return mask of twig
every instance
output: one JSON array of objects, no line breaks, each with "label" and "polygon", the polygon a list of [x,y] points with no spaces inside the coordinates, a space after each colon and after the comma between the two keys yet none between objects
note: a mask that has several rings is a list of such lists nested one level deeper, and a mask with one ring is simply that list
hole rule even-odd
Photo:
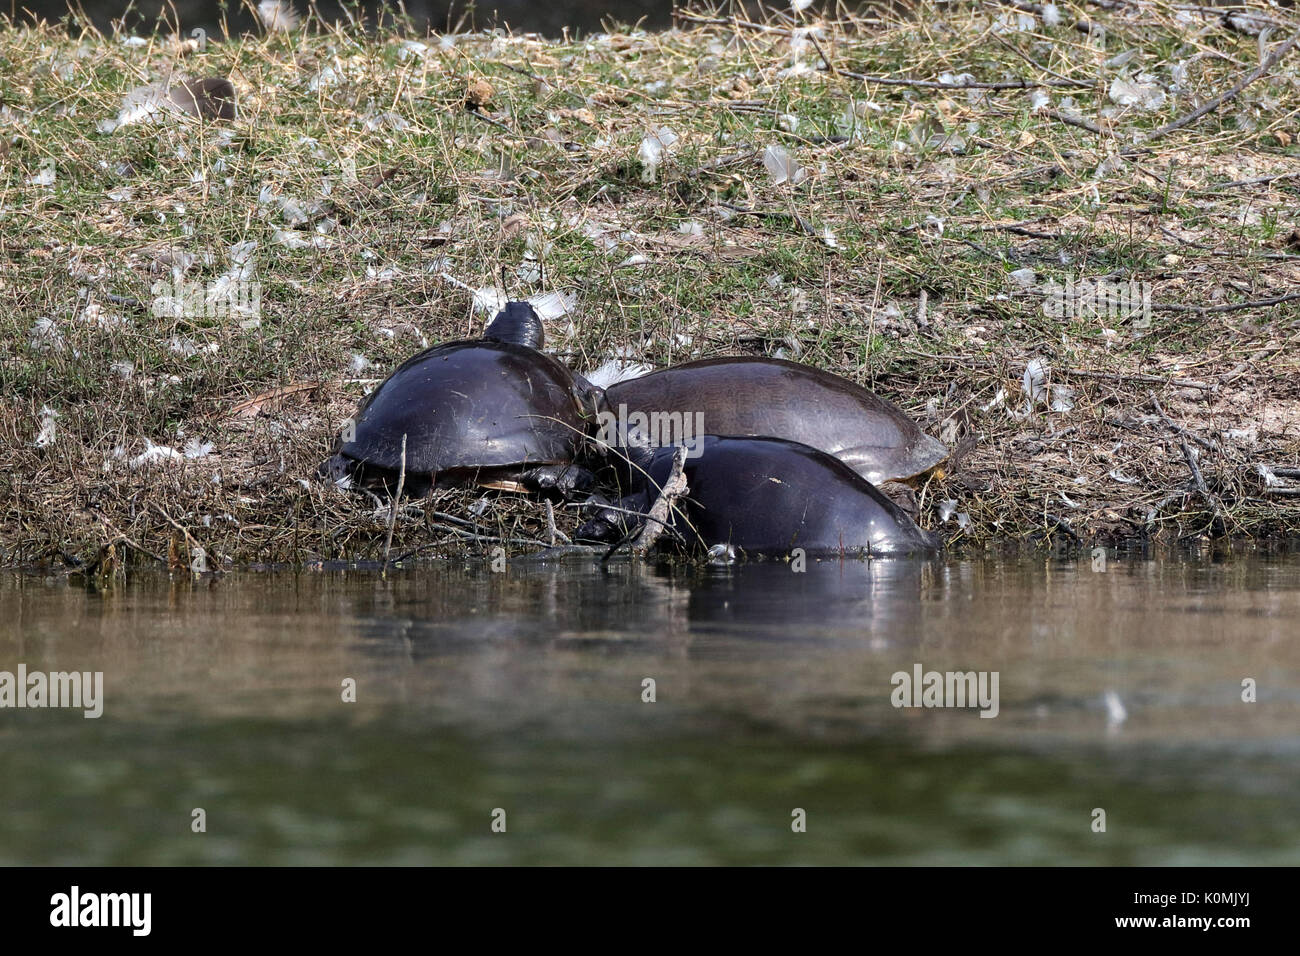
[{"label": "twig", "polygon": [[1165,413],[1154,393],[1148,392],[1152,405],[1166,425],[1177,434],[1184,459],[1192,475],[1197,491],[1212,508],[1215,521],[1222,526],[1223,520],[1221,504],[1217,496],[1210,492],[1194,455],[1183,436],[1185,430],[1174,424]]},{"label": "twig", "polygon": [[671,472],[661,489],[658,497],[646,516],[644,526],[632,543],[631,548],[634,554],[644,555],[661,535],[668,520],[673,503],[689,491],[684,472],[687,449],[683,445],[675,450]]},{"label": "twig", "polygon": [[384,553],[384,560],[381,574],[386,574],[388,566],[392,540],[398,511],[398,506],[404,487],[406,464],[407,434],[403,433],[401,445],[401,453],[399,479],[395,495],[392,500]]},{"label": "twig", "polygon": [[757,150],[748,150],[726,156],[718,157],[704,162],[685,174],[687,178],[697,178],[705,173],[717,170],[725,167],[749,162],[759,157],[761,153]]},{"label": "twig", "polygon": [[1300,172],[1291,172],[1287,173],[1241,180],[1237,180],[1205,188],[1202,192],[1211,192],[1219,190],[1247,186],[1268,184],[1273,182],[1295,178],[1300,176]]},{"label": "twig", "polygon": [[1198,306],[1176,303],[1157,303],[1152,305],[1152,310],[1162,312],[1189,313],[1198,315],[1226,313],[1275,305],[1291,301],[1300,300],[1300,292],[1295,292],[1264,299],[1213,306]]},{"label": "twig", "polygon": [[674,10],[673,17],[693,24],[741,27],[759,32],[789,37],[793,35],[793,31],[732,17],[704,17],[680,10]]},{"label": "twig", "polygon": [[513,135],[514,131],[510,126],[476,109],[467,109],[466,112],[504,131]]},{"label": "twig", "polygon": [[1014,223],[1003,224],[999,223],[990,223],[979,226],[979,231],[984,232],[996,231],[1001,232],[1007,232],[1032,238],[1055,240],[1062,238],[1059,233],[1050,233],[1031,230],[1022,224]]},{"label": "twig", "polygon": [[1111,373],[1072,369],[1061,369],[1056,373],[1070,376],[1127,383],[1153,384],[1196,389],[1206,391],[1217,391],[1220,386],[1186,379],[1174,378],[1166,379],[1151,375]]},{"label": "twig", "polygon": [[[1219,446],[1214,441],[1204,438],[1185,428],[1166,421],[1165,424],[1173,428],[1180,434],[1186,436],[1210,451],[1215,452],[1219,451]],[[1105,418],[1106,423],[1111,424],[1133,431],[1141,431],[1144,424],[1151,424],[1153,419],[1147,418],[1143,421],[1133,421],[1116,418]]]},{"label": "twig", "polygon": [[1095,124],[1081,117],[1072,116],[1053,109],[1042,110],[1044,115],[1064,123],[1087,131],[1096,134],[1102,134],[1103,130]]},{"label": "twig", "polygon": [[827,241],[819,231],[805,218],[795,213],[770,209],[753,209],[730,203],[722,202],[720,206],[741,215],[749,215],[762,217],[784,219],[796,223],[806,234],[823,242]]},{"label": "twig", "polygon": [[544,501],[546,514],[549,542],[552,547],[556,545],[557,537],[561,538],[565,543],[570,543],[569,537],[558,530],[555,522],[554,509],[551,501],[548,499]]},{"label": "twig", "polygon": [[175,520],[169,515],[157,503],[151,503],[154,510],[177,530],[181,532],[185,539],[187,544],[202,550],[202,546],[199,543],[188,531],[185,527]]},{"label": "twig", "polygon": [[[1001,37],[996,33],[991,33],[992,38],[1031,65],[1042,72],[1067,82],[1074,82],[1069,78],[1041,64],[1006,40]],[[1043,9],[1037,5],[1013,3],[1019,9],[1038,7],[1036,10],[1029,10],[1041,15]],[[1009,2],[1009,0],[1002,0],[1002,2]]]},{"label": "twig", "polygon": [[1091,82],[1052,79],[1038,80],[1021,79],[991,82],[973,81],[959,83],[880,76],[865,74],[844,70],[838,74],[864,82],[883,85],[948,90],[1002,90],[1029,89],[1037,87],[1091,89],[1096,85]]},{"label": "twig", "polygon": [[1272,51],[1259,67],[1222,94],[1182,117],[1162,127],[1143,139],[1144,145],[1195,122],[1201,117],[1219,108],[1222,104],[1235,98],[1248,86],[1267,73],[1300,42],[1300,31],[1297,31],[1291,38]]},{"label": "twig", "polygon": [[838,76],[839,72],[823,50],[814,32],[809,31],[806,36],[810,39],[827,69],[833,76]]}]

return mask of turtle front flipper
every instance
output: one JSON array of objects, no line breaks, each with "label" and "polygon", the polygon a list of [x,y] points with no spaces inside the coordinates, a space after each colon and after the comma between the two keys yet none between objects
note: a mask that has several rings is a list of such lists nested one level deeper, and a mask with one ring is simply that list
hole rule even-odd
[{"label": "turtle front flipper", "polygon": [[526,490],[550,500],[568,501],[591,492],[597,485],[594,474],[585,468],[572,464],[547,464],[524,470],[518,474],[517,479]]},{"label": "turtle front flipper", "polygon": [[643,492],[637,492],[612,502],[599,492],[591,495],[583,512],[588,519],[574,534],[574,541],[608,544],[617,544],[630,539],[640,532],[645,523],[645,514],[649,508],[648,496]]}]

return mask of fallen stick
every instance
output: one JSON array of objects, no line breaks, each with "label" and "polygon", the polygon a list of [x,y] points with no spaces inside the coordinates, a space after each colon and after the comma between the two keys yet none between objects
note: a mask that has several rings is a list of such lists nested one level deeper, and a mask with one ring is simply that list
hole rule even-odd
[{"label": "fallen stick", "polygon": [[1155,303],[1151,305],[1152,311],[1162,312],[1189,313],[1199,315],[1224,313],[1271,306],[1291,301],[1300,300],[1300,292],[1293,292],[1264,299],[1213,306],[1198,306],[1175,303]]},{"label": "fallen stick", "polygon": [[1155,384],[1186,388],[1191,388],[1206,391],[1218,391],[1219,385],[1204,383],[1192,380],[1175,378],[1165,379],[1155,376],[1140,374],[1132,374],[1110,373],[1072,369],[1060,369],[1055,372],[1062,375],[1125,383]]},{"label": "fallen stick", "polygon": [[671,473],[661,489],[658,497],[646,516],[644,526],[632,543],[631,549],[634,554],[642,555],[646,554],[663,532],[669,518],[673,503],[689,491],[684,472],[687,449],[679,446],[674,455]]},{"label": "fallen stick", "polygon": [[1261,358],[1270,357],[1286,348],[1285,344],[1267,347],[1255,353],[1240,363],[1220,379],[1223,384],[1228,384],[1240,377],[1254,364]]},{"label": "fallen stick", "polygon": [[1255,185],[1263,185],[1278,181],[1291,179],[1300,176],[1300,172],[1291,172],[1279,174],[1249,179],[1236,180],[1199,190],[1199,192],[1212,192],[1217,190]]},{"label": "fallen stick", "polygon": [[[1106,423],[1135,432],[1142,432],[1145,424],[1154,424],[1156,420],[1148,418],[1144,421],[1134,421],[1108,417],[1103,419]],[[1212,452],[1220,451],[1217,443],[1202,437],[1181,426],[1172,426],[1181,434]]]},{"label": "fallen stick", "polygon": [[[152,506],[156,512],[177,530],[181,532],[188,547],[206,553],[200,544],[190,533],[186,528],[174,519],[160,506],[155,503]],[[147,554],[150,552],[143,552]]]},{"label": "fallen stick", "polygon": [[396,491],[392,501],[385,546],[383,567],[380,574],[386,574],[399,504],[404,487],[406,459],[407,436],[404,432],[402,439],[399,479]]},{"label": "fallen stick", "polygon": [[563,533],[558,531],[555,521],[553,503],[549,499],[544,502],[547,521],[547,526],[550,546],[554,547],[557,542],[557,537],[562,539],[566,544],[571,542],[568,536]]},{"label": "fallen stick", "polygon": [[1053,109],[1048,109],[1043,111],[1044,115],[1057,120],[1061,122],[1084,130],[1096,134],[1101,134],[1103,131],[1099,126],[1081,117],[1072,116]]},{"label": "fallen stick", "polygon": [[673,18],[691,24],[714,26],[729,26],[737,28],[741,27],[763,33],[773,34],[785,37],[791,37],[793,31],[732,17],[704,17],[680,10],[673,10]]},{"label": "fallen stick", "polygon": [[1193,478],[1196,489],[1201,496],[1212,508],[1215,521],[1222,526],[1223,520],[1221,505],[1218,497],[1209,490],[1194,454],[1183,436],[1183,429],[1173,423],[1165,413],[1154,393],[1149,391],[1149,396],[1154,408],[1168,427],[1177,434],[1183,456]]},{"label": "fallen stick", "polygon": [[865,74],[844,70],[838,74],[864,82],[890,86],[910,87],[926,89],[955,90],[988,90],[992,91],[1026,89],[1041,87],[1081,89],[1094,89],[1096,82],[1050,79],[1035,80],[1023,79],[990,82],[978,81],[971,81],[959,83],[880,76]]},{"label": "fallen stick", "polygon": [[1271,52],[1259,67],[1222,94],[1182,117],[1158,129],[1142,140],[1144,145],[1191,124],[1203,116],[1218,109],[1222,105],[1238,96],[1243,90],[1268,72],[1300,42],[1300,31],[1297,31],[1292,37]]},{"label": "fallen stick", "polygon": [[[1196,389],[1206,391],[1217,391],[1220,386],[1182,378],[1162,378],[1154,375],[1114,373],[1069,368],[1053,369],[1053,374],[1124,383],[1138,383]],[[1000,364],[997,360],[973,356],[966,357],[944,354],[934,354],[912,349],[905,349],[907,353],[917,357],[956,364],[968,368],[998,368]]]},{"label": "fallen stick", "polygon": [[820,239],[820,235],[810,222],[800,215],[782,210],[750,208],[726,202],[721,202],[720,206],[739,215],[746,215],[787,220],[796,223],[807,235]]}]

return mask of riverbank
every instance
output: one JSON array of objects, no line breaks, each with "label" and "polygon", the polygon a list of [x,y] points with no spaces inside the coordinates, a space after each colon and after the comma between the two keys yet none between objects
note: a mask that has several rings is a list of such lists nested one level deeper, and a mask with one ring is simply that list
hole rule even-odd
[{"label": "riverbank", "polygon": [[[1262,536],[1300,533],[1300,146],[1300,53],[1285,45],[1298,26],[1280,21],[1263,40],[1193,10],[1141,4],[1026,11],[989,3],[894,23],[684,16],[677,32],[620,34],[572,43],[487,35],[422,38],[297,30],[220,44],[0,29],[0,388],[0,557],[6,565],[109,560],[226,564],[383,557],[391,509],[319,481],[314,470],[364,391],[424,345],[477,332],[496,292],[548,298],[548,347],[579,370],[595,369],[616,355],[654,365],[735,352],[783,355],[846,375],[896,401],[957,452],[950,470],[919,493],[920,522],[964,543],[1040,536],[1082,541],[1210,534]],[[526,551],[547,537],[544,508],[529,500],[451,492],[405,507],[393,525],[392,554],[457,555],[495,545]],[[233,120],[132,121],[124,96],[168,74],[232,79],[240,114]],[[1261,51],[1278,62],[1233,93],[1260,68]]]}]

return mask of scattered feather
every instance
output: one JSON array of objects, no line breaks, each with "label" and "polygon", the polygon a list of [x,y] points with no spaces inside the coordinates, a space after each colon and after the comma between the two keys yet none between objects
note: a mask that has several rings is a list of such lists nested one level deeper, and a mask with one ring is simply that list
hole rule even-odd
[{"label": "scattered feather", "polygon": [[1256,466],[1257,472],[1263,480],[1265,487],[1280,487],[1285,483],[1266,465],[1261,463]]},{"label": "scattered feather", "polygon": [[63,350],[64,342],[62,334],[54,320],[48,317],[42,317],[36,321],[29,331],[29,347],[34,351],[40,353],[58,352]]},{"label": "scattered feather", "polygon": [[111,133],[120,128],[138,123],[156,122],[168,116],[188,115],[205,119],[231,120],[237,116],[235,89],[229,79],[218,77],[195,80],[178,79],[173,82],[165,81],[134,88],[126,94],[115,118],[98,123],[100,133]]},{"label": "scattered feather", "polygon": [[993,398],[981,408],[981,412],[988,412],[993,409],[1004,405],[1007,397],[1007,393],[1005,389],[999,389]]},{"label": "scattered feather", "polygon": [[[1099,164],[1094,172],[1093,178],[1097,180],[1105,179],[1125,167],[1125,160],[1117,153],[1109,153]],[[1100,205],[1100,197],[1095,195],[1095,186],[1094,189],[1094,204]]]},{"label": "scattered feather", "polygon": [[1035,358],[1028,363],[1022,377],[1022,390],[1027,398],[1027,411],[1032,411],[1033,407],[1039,403],[1046,400],[1048,393],[1046,382],[1049,374],[1049,367],[1045,359]]},{"label": "scattered feather", "polygon": [[53,444],[57,436],[57,428],[56,421],[61,415],[47,405],[41,409],[40,429],[34,445],[38,448],[46,448]]},{"label": "scattered feather", "polygon": [[303,233],[275,228],[273,232],[273,241],[290,249],[303,249],[310,248],[319,249],[328,247],[333,241],[330,237],[318,234],[307,234],[311,237],[306,237]]},{"label": "scattered feather", "polygon": [[300,23],[300,17],[292,3],[287,0],[261,0],[256,9],[259,20],[269,32],[279,32],[286,33],[297,29]]},{"label": "scattered feather", "polygon": [[553,320],[569,314],[574,311],[577,300],[577,292],[560,292],[556,291],[532,296],[527,300],[542,320]]},{"label": "scattered feather", "polygon": [[493,286],[486,286],[473,290],[473,308],[477,311],[484,313],[491,317],[495,317],[505,306],[510,299],[504,289]]},{"label": "scattered feather", "polygon": [[787,150],[778,145],[769,145],[763,155],[763,163],[768,172],[772,182],[777,185],[788,182],[795,186],[808,178],[808,173],[794,159]]},{"label": "scattered feather", "polygon": [[1027,290],[1033,288],[1036,281],[1036,273],[1034,269],[1026,267],[1014,271],[1008,274],[1008,278],[1019,288]]},{"label": "scattered feather", "polygon": [[1134,80],[1122,76],[1114,78],[1109,90],[1109,98],[1115,103],[1121,106],[1136,106],[1145,111],[1153,111],[1162,107],[1166,99],[1166,94],[1159,86],[1152,82],[1155,78],[1148,74],[1141,74]]},{"label": "scattered feather", "polygon": [[640,377],[652,371],[651,366],[636,362],[629,361],[625,358],[615,357],[605,362],[598,368],[584,375],[590,383],[600,388],[607,388],[616,383]]},{"label": "scattered feather", "polygon": [[679,140],[678,135],[666,127],[662,127],[643,138],[638,151],[638,158],[642,164],[642,182],[653,183],[657,181],[657,171],[666,156]]},{"label": "scattered feather", "polygon": [[185,455],[168,446],[155,445],[152,441],[145,439],[146,446],[145,451],[128,462],[130,469],[135,470],[156,462],[179,460],[184,460]]},{"label": "scattered feather", "polygon": [[1069,412],[1075,407],[1075,390],[1069,386],[1059,385],[1052,385],[1051,392],[1050,410],[1054,412]]}]

